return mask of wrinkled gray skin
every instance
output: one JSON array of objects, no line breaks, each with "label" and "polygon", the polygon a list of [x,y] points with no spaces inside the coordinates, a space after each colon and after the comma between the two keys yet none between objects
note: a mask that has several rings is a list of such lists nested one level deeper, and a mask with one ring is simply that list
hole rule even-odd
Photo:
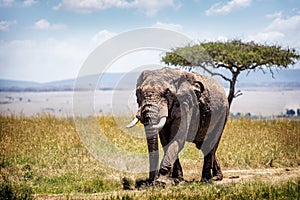
[{"label": "wrinkled gray skin", "polygon": [[[177,69],[165,68],[156,70],[146,70],[142,72],[137,81],[136,89],[137,101],[139,107],[135,122],[127,127],[130,127],[139,120],[144,126],[147,139],[150,165],[149,180],[152,184],[158,182],[165,177],[183,179],[183,174],[178,154],[182,149],[186,141],[195,143],[197,148],[203,152],[204,156],[204,163],[202,171],[202,181],[215,180],[222,180],[223,176],[220,166],[215,155],[226,121],[228,113],[228,103],[226,95],[223,88],[212,78],[193,73],[188,72]],[[159,168],[158,141],[159,135],[164,151],[164,156]]]}]

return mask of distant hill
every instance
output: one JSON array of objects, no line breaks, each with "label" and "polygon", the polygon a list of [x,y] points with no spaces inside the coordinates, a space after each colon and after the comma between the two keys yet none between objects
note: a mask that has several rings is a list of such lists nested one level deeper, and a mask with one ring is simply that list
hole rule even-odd
[{"label": "distant hill", "polygon": [[18,81],[10,80],[0,79],[0,87],[10,88],[11,87],[37,87],[41,84],[37,82],[23,81]]},{"label": "distant hill", "polygon": [[247,73],[243,73],[239,78],[238,86],[241,87],[273,87],[279,88],[277,87],[290,88],[300,88],[300,69],[290,69],[286,70],[282,69],[284,70],[273,71],[273,78],[272,75],[269,71],[266,71],[264,75],[263,71],[251,72],[247,75]]},{"label": "distant hill", "polygon": [[91,75],[77,78],[51,82],[45,83],[41,83],[26,81],[19,81],[0,79],[0,91],[30,92],[55,91],[64,91],[83,90],[96,90],[94,89],[103,90],[111,90],[115,89],[120,90],[125,90],[134,87],[139,73],[127,73],[129,74],[121,73],[106,73],[101,75],[101,80],[98,75]]},{"label": "distant hill", "polygon": [[[102,74],[101,78],[97,75],[91,75],[77,78],[51,82],[46,83],[42,83],[26,81],[20,81],[8,80],[0,79],[0,91],[30,92],[53,91],[73,91],[74,89],[79,90],[122,90],[131,89],[135,87],[136,81],[139,73],[135,72],[133,73],[108,73]],[[300,89],[300,69],[290,69],[284,70],[274,71],[274,77],[273,79],[271,73],[267,71],[265,75],[261,71],[251,72],[247,75],[247,73],[243,73],[239,76],[237,86],[239,88],[279,88]],[[229,84],[220,79],[219,79],[226,88]]]},{"label": "distant hill", "polygon": [[[267,70],[266,70],[264,74],[262,71],[250,71],[250,73],[246,72],[243,72],[239,75],[238,80],[236,84],[236,88],[257,88],[286,89],[300,89],[300,69],[283,69],[281,70],[274,70],[273,73],[273,78],[271,72]],[[226,81],[219,77],[220,78],[217,78],[219,82],[221,82],[224,87],[229,87],[229,83]],[[228,77],[231,75],[227,72],[223,72],[221,73],[225,75]]]}]

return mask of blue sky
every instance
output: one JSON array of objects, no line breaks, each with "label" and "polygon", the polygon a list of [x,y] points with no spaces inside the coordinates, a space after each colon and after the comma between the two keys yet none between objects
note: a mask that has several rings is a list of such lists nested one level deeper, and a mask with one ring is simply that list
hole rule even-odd
[{"label": "blue sky", "polygon": [[76,77],[84,61],[95,48],[104,41],[123,32],[139,28],[152,27],[165,28],[180,32],[197,41],[211,41],[233,39],[251,40],[262,43],[278,44],[296,48],[300,53],[300,0],[191,0],[187,1],[179,0],[48,0],[41,1],[37,0],[0,0],[0,78],[44,82]]}]

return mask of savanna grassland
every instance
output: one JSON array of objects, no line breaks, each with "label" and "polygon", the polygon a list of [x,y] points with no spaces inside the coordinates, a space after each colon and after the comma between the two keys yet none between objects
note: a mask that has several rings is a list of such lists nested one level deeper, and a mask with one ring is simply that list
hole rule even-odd
[{"label": "savanna grassland", "polygon": [[[134,187],[135,179],[147,179],[147,173],[141,174],[135,174],[117,171],[106,166],[93,157],[83,145],[77,133],[74,121],[70,119],[57,118],[50,115],[43,114],[29,117],[21,116],[0,116],[0,168],[1,172],[0,183],[0,199],[19,199],[42,198],[50,199],[55,198],[71,199],[75,198],[138,199],[275,199],[299,199],[300,181],[300,173],[288,176],[281,172],[271,175],[257,175],[251,180],[243,180],[231,183],[211,184],[203,184],[196,181],[200,179],[203,157],[193,144],[189,144],[180,155],[182,162],[185,179],[190,183],[166,188],[156,188],[124,191],[124,184],[128,184]],[[300,160],[300,119],[286,119],[258,120],[242,118],[240,119],[229,119],[224,132],[217,154],[223,170],[232,170],[283,169],[288,172],[296,169],[299,173]],[[116,121],[122,121],[122,116],[117,119],[111,116],[98,116],[97,122],[100,128],[115,145],[128,151],[143,153],[147,152],[145,139],[130,136],[123,133]],[[143,131],[142,126],[132,129],[133,135]],[[235,174],[225,173],[225,178],[229,178]]]}]

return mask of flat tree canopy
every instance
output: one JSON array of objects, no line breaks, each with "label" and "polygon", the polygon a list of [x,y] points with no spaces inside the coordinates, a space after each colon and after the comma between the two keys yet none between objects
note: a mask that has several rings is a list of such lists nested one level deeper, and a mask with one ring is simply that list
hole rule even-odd
[{"label": "flat tree canopy", "polygon": [[[221,42],[207,42],[196,45],[176,48],[166,54],[162,59],[163,62],[169,65],[180,66],[178,67],[202,68],[212,75],[218,75],[230,83],[230,88],[228,98],[229,105],[231,105],[233,98],[241,95],[240,90],[235,94],[235,86],[238,76],[241,72],[246,70],[250,73],[250,70],[262,70],[265,74],[265,69],[268,69],[273,77],[273,69],[287,68],[291,65],[293,65],[300,59],[300,55],[296,53],[296,50],[292,48],[282,48],[281,46],[277,45],[258,44],[254,42],[243,42],[240,40],[231,40],[233,41]],[[215,71],[222,68],[231,71],[231,78]]]}]

